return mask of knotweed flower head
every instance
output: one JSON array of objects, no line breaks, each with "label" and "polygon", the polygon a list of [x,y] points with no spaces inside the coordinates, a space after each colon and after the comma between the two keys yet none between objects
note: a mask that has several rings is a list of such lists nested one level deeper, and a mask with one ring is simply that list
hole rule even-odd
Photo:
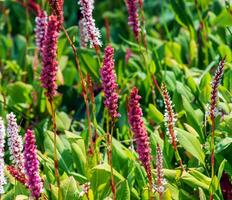
[{"label": "knotweed flower head", "polygon": [[45,35],[46,35],[48,19],[47,14],[45,11],[41,10],[38,14],[36,18],[35,19],[36,25],[35,32],[36,40],[36,44],[39,50],[41,56],[43,57],[43,50]]},{"label": "knotweed flower head", "polygon": [[2,187],[6,184],[6,180],[4,174],[4,153],[5,137],[5,127],[2,119],[0,116],[0,194],[3,194],[4,192],[4,187]]},{"label": "knotweed flower head", "polygon": [[27,178],[27,185],[31,192],[31,195],[37,199],[38,199],[42,191],[42,183],[41,179],[39,175],[39,162],[37,158],[37,148],[35,142],[35,137],[33,131],[32,131],[28,129],[26,133],[25,140],[24,151],[24,155],[25,163],[24,165]]},{"label": "knotweed flower head", "polygon": [[131,25],[131,29],[132,29],[136,40],[138,41],[139,39],[139,34],[140,30],[139,19],[137,5],[137,0],[129,0],[125,1],[127,2],[128,18],[128,23],[130,27]]},{"label": "knotweed flower head", "polygon": [[87,30],[87,26],[86,28],[84,20],[83,18],[79,20],[79,24],[80,36],[80,46],[84,48],[88,47],[87,46],[88,40],[87,33],[88,35]]},{"label": "knotweed flower head", "polygon": [[7,166],[7,169],[12,176],[18,181],[24,185],[27,186],[27,180],[25,174],[22,173],[13,166]]},{"label": "knotweed flower head", "polygon": [[16,169],[20,171],[22,173],[24,173],[24,160],[22,150],[23,152],[23,145],[22,138],[19,134],[19,127],[17,124],[15,115],[11,112],[11,113],[7,115],[7,119],[8,123],[7,129],[8,143],[10,154],[10,159],[14,165]]},{"label": "knotweed flower head", "polygon": [[119,117],[119,114],[117,110],[118,108],[118,97],[117,90],[118,86],[116,82],[116,75],[114,69],[114,58],[113,60],[114,53],[114,49],[109,44],[109,46],[105,48],[105,51],[103,65],[101,69],[100,68],[100,73],[102,82],[103,90],[105,95],[105,99],[104,103],[109,112],[110,115],[112,119]]},{"label": "knotweed flower head", "polygon": [[213,121],[215,117],[215,114],[217,110],[216,108],[218,93],[218,88],[221,81],[223,75],[225,62],[225,58],[223,58],[220,62],[213,78],[213,80],[211,84],[212,88],[211,96],[210,109],[209,111],[211,120]]},{"label": "knotweed flower head", "polygon": [[62,0],[49,0],[49,3],[52,10],[52,15],[58,16],[57,17],[58,25],[59,29],[60,27],[63,23],[64,19],[63,14],[63,5],[64,1]]},{"label": "knotweed flower head", "polygon": [[163,167],[163,156],[161,148],[159,144],[157,145],[156,154],[156,167],[157,179],[155,188],[157,192],[161,195],[162,195],[163,191],[164,193],[166,181],[164,178]]},{"label": "knotweed flower head", "polygon": [[142,118],[143,115],[142,110],[140,107],[139,101],[142,97],[138,95],[138,89],[135,87],[131,90],[129,104],[128,113],[129,123],[132,131],[133,131],[136,144],[137,148],[136,149],[139,155],[139,158],[143,165],[146,171],[149,181],[150,184],[152,185],[151,162],[150,152],[150,147],[148,135],[143,121]]},{"label": "knotweed flower head", "polygon": [[169,137],[169,141],[172,145],[175,150],[177,148],[176,143],[177,142],[176,131],[175,132],[174,128],[176,121],[175,112],[174,114],[172,102],[167,90],[166,85],[163,83],[161,87],[164,101],[165,109],[164,119],[165,121],[165,125],[167,129],[167,131],[166,132]]},{"label": "knotweed flower head", "polygon": [[83,18],[82,24],[86,27],[87,32],[87,36],[89,43],[90,41],[90,46],[93,47],[97,48],[98,46],[102,46],[102,42],[100,41],[100,37],[101,37],[99,29],[97,28],[95,24],[95,20],[94,20],[92,15],[94,7],[94,0],[79,0],[78,3],[80,6],[81,11]]},{"label": "knotweed flower head", "polygon": [[57,55],[57,45],[59,33],[58,31],[59,27],[59,23],[56,16],[52,15],[49,18],[47,29],[44,41],[43,48],[43,53],[42,64],[43,66],[40,78],[42,85],[46,90],[46,95],[49,99],[50,101],[55,96],[57,87],[56,80],[56,76],[58,68]]}]

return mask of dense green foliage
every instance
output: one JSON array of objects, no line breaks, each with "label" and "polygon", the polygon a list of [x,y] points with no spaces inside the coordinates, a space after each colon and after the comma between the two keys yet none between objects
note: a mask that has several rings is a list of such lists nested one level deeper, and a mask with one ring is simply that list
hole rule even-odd
[{"label": "dense green foliage", "polygon": [[[110,177],[110,168],[107,163],[106,144],[106,112],[103,102],[104,98],[101,86],[99,71],[104,50],[108,43],[106,37],[105,19],[109,21],[110,29],[110,42],[115,49],[115,66],[119,88],[119,111],[121,116],[116,123],[115,130],[113,134],[113,157],[114,179],[117,191],[117,200],[142,199],[148,199],[148,184],[145,171],[140,162],[133,143],[133,137],[128,124],[127,113],[127,104],[130,91],[133,86],[137,87],[142,98],[141,103],[144,115],[144,120],[149,134],[151,149],[154,183],[156,179],[156,144],[160,143],[164,156],[164,174],[167,181],[163,199],[186,200],[209,199],[210,192],[215,193],[214,199],[223,199],[220,181],[223,173],[232,178],[232,101],[232,32],[232,5],[218,0],[144,0],[144,7],[147,43],[147,51],[144,46],[137,44],[127,23],[127,10],[124,0],[95,0],[94,17],[102,35],[103,46],[100,51],[100,61],[94,49],[86,48],[79,48],[79,41],[78,14],[79,6],[75,0],[65,0],[64,9],[65,20],[64,25],[77,48],[77,54],[84,77],[89,74],[93,82],[94,87],[95,105],[91,100],[91,96],[88,92],[91,115],[91,125],[88,123],[79,74],[76,68],[73,52],[63,32],[60,33],[58,52],[59,71],[57,76],[58,92],[54,100],[58,133],[57,143],[62,200],[81,199],[87,199],[86,195],[79,197],[85,183],[90,182],[89,199],[102,200],[111,196]],[[0,114],[4,119],[6,114],[12,111],[16,114],[23,136],[27,127],[34,129],[40,164],[40,173],[44,183],[44,195],[49,199],[58,199],[56,182],[53,163],[53,127],[51,119],[51,109],[46,99],[39,79],[41,68],[41,60],[35,44],[34,29],[35,14],[21,5],[20,1],[8,1],[0,2]],[[226,55],[225,69],[221,84],[219,88],[218,101],[219,114],[216,118],[215,141],[215,178],[211,179],[210,145],[211,139],[211,120],[206,117],[207,107],[210,101],[212,77],[221,58]],[[155,79],[158,85],[165,81],[178,118],[176,126],[179,154],[187,171],[182,173],[171,145],[169,144],[164,123],[164,106],[162,96],[154,83]],[[12,178],[6,170],[8,182],[2,199],[10,200],[20,196],[24,200],[29,193],[27,189]],[[89,125],[94,138],[94,154],[89,154],[89,144],[88,129]],[[45,0],[37,0],[42,8],[50,12],[50,8]],[[132,54],[127,64],[125,57],[128,47]],[[10,164],[7,146],[5,158],[6,165]]]}]

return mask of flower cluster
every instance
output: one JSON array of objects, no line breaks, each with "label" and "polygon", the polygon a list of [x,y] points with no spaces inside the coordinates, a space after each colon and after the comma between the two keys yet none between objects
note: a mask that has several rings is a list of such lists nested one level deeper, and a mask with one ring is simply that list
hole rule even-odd
[{"label": "flower cluster", "polygon": [[100,40],[100,36],[101,37],[99,29],[96,27],[95,22],[95,21],[92,16],[93,11],[94,7],[94,0],[79,0],[79,2],[78,2],[80,6],[81,11],[83,18],[83,22],[82,22],[84,26],[85,26],[87,30],[87,34],[86,36],[89,42],[91,47],[94,46],[96,49],[99,45],[100,47],[102,44]]},{"label": "flower cluster", "polygon": [[139,39],[139,34],[140,30],[139,19],[137,5],[137,0],[127,0],[128,17],[128,21],[129,27],[130,25],[132,29],[136,40],[138,41]]},{"label": "flower cluster", "polygon": [[26,133],[25,139],[25,143],[24,148],[25,146],[24,153],[24,157],[25,161],[24,166],[28,181],[27,182],[28,188],[30,189],[31,193],[32,196],[38,199],[42,191],[42,183],[41,179],[39,175],[39,161],[38,161],[36,152],[37,150],[35,142],[35,137],[32,131],[28,129]]},{"label": "flower cluster", "polygon": [[36,44],[39,50],[41,56],[43,57],[43,52],[44,40],[46,33],[48,20],[47,13],[45,11],[41,10],[38,14],[36,18],[35,19],[36,25],[35,32],[36,40]]},{"label": "flower cluster", "polygon": [[117,88],[118,86],[116,82],[116,75],[114,69],[114,60],[113,58],[114,54],[114,50],[109,44],[109,46],[105,48],[105,51],[103,65],[100,71],[100,72],[102,83],[103,88],[105,96],[105,100],[104,103],[106,107],[109,111],[109,113],[112,119],[115,118],[119,117],[119,114],[117,110],[118,108],[118,99]]},{"label": "flower cluster", "polygon": [[166,181],[164,178],[163,167],[163,156],[161,148],[159,144],[157,145],[156,154],[156,167],[157,179],[155,188],[158,193],[161,194],[164,192]]},{"label": "flower cluster", "polygon": [[88,47],[87,46],[88,41],[87,32],[87,27],[85,26],[85,22],[83,21],[85,21],[83,18],[79,20],[79,24],[80,36],[80,46],[84,48]]},{"label": "flower cluster", "polygon": [[138,89],[135,87],[131,90],[129,104],[128,113],[129,123],[132,130],[134,134],[134,136],[136,143],[137,148],[136,149],[139,155],[139,159],[140,159],[146,171],[150,184],[152,185],[151,163],[150,151],[151,153],[148,135],[143,121],[142,118],[143,115],[142,110],[140,107],[139,101],[142,97],[138,95]]},{"label": "flower cluster", "polygon": [[60,27],[63,23],[64,19],[63,14],[63,5],[64,1],[62,0],[49,0],[49,3],[52,10],[52,15],[53,15],[57,16],[59,28],[60,28]]},{"label": "flower cluster", "polygon": [[218,88],[221,81],[223,75],[225,62],[225,58],[220,61],[220,62],[213,78],[213,80],[211,84],[212,88],[211,97],[210,108],[209,112],[211,120],[214,120],[215,116],[215,114],[217,111],[216,107],[218,92]]},{"label": "flower cluster", "polygon": [[164,118],[165,120],[165,125],[167,129],[167,134],[169,137],[169,141],[172,145],[175,150],[177,148],[176,143],[177,142],[176,131],[175,132],[174,128],[176,121],[175,112],[174,114],[172,102],[169,95],[165,84],[163,82],[161,87],[164,100],[165,110]]},{"label": "flower cluster", "polygon": [[22,173],[24,173],[24,160],[22,152],[23,150],[23,146],[22,137],[18,134],[19,132],[19,128],[17,124],[15,115],[12,113],[11,113],[7,115],[8,127],[7,126],[8,144],[10,152],[10,158],[15,166],[17,170],[18,170]]},{"label": "flower cluster", "polygon": [[2,118],[0,118],[0,194],[3,194],[4,192],[4,188],[2,187],[6,184],[6,180],[4,174],[4,153],[5,137],[5,128]]},{"label": "flower cluster", "polygon": [[12,176],[18,181],[24,185],[27,186],[27,180],[25,174],[22,173],[13,166],[7,166],[7,169]]},{"label": "flower cluster", "polygon": [[56,93],[57,86],[56,83],[56,76],[58,68],[58,63],[56,59],[57,55],[57,46],[59,31],[59,23],[56,16],[52,15],[49,18],[47,29],[45,37],[43,44],[43,53],[42,64],[43,66],[42,71],[40,77],[41,83],[42,81],[42,85],[46,90],[46,95],[49,99],[50,100],[53,98]]}]

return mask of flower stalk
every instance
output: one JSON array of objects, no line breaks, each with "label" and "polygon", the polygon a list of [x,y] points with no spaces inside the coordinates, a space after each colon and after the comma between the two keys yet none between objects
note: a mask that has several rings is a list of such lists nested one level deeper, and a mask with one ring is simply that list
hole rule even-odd
[{"label": "flower stalk", "polygon": [[173,107],[172,102],[167,89],[165,83],[162,83],[161,88],[164,101],[165,109],[164,119],[165,119],[166,134],[167,134],[169,138],[169,142],[172,146],[175,152],[176,158],[179,163],[183,173],[184,169],[184,168],[181,157],[180,157],[177,146],[177,142],[178,142],[175,129],[174,129],[176,121],[177,121],[176,116],[173,110]]},{"label": "flower stalk", "polygon": [[[116,74],[114,68],[114,50],[111,45],[108,45],[105,49],[104,59],[103,61],[103,65],[100,70],[101,79],[102,81],[102,85],[105,97],[104,104],[107,109],[107,152],[108,162],[110,166],[111,170],[111,187],[113,195],[113,199],[116,199],[116,189],[114,181],[113,169],[112,162],[112,137],[115,124],[115,120],[120,116],[118,112],[118,96],[117,92],[118,86],[116,82]],[[109,129],[109,117],[111,120],[111,132]]]},{"label": "flower stalk", "polygon": [[[215,147],[214,146],[215,128],[215,112],[217,111],[216,104],[217,106],[218,93],[218,89],[224,72],[225,58],[223,58],[220,62],[213,78],[213,80],[211,84],[212,88],[211,94],[210,109],[209,113],[212,124],[211,137],[211,178],[213,181],[214,175],[215,158],[214,151]],[[213,193],[210,193],[210,200],[213,200]]]},{"label": "flower stalk", "polygon": [[134,133],[134,137],[136,142],[136,146],[137,146],[136,150],[139,156],[139,158],[146,171],[148,177],[149,183],[150,194],[150,198],[153,199],[152,195],[152,190],[153,186],[152,182],[151,161],[151,155],[150,157],[151,152],[150,147],[148,134],[146,129],[142,118],[143,114],[139,102],[141,98],[138,93],[138,89],[135,87],[131,90],[129,102],[128,113],[129,122],[132,132]]},{"label": "flower stalk", "polygon": [[51,15],[49,18],[47,29],[44,41],[42,62],[43,66],[40,78],[42,85],[46,90],[45,96],[46,95],[47,96],[49,104],[50,104],[52,114],[52,118],[54,137],[54,166],[55,174],[57,181],[58,190],[59,196],[60,198],[60,181],[58,165],[57,150],[57,132],[55,114],[55,110],[53,106],[53,99],[56,93],[57,86],[56,81],[56,77],[58,68],[57,55],[57,46],[59,33],[60,23],[55,15]]}]

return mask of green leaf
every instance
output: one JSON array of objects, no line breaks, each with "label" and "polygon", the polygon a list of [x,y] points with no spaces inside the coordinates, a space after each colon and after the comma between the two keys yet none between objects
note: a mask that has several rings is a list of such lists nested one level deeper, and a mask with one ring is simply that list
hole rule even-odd
[{"label": "green leaf", "polygon": [[192,107],[188,100],[183,96],[182,95],[183,104],[184,110],[185,108],[186,116],[189,126],[190,124],[197,132],[200,137],[200,141],[203,142],[204,140],[204,136],[202,130],[202,125],[200,124],[200,120],[197,116],[196,112],[195,111]]},{"label": "green leaf", "polygon": [[206,200],[206,196],[202,188],[199,187],[198,190],[199,188],[199,200]]},{"label": "green leaf", "polygon": [[[71,152],[68,151],[65,147],[62,141],[58,135],[57,136],[57,155],[59,162],[59,167],[66,171],[68,173],[70,168],[73,163],[72,159]],[[47,133],[45,133],[45,139],[44,143],[45,149],[48,154],[52,159],[54,155],[54,133],[50,131],[47,131]]]},{"label": "green leaf", "polygon": [[125,181],[120,182],[116,189],[117,189],[117,191],[116,196],[117,200],[130,200],[130,190],[127,180],[123,180]]},{"label": "green leaf", "polygon": [[60,131],[69,130],[71,124],[71,120],[67,114],[63,112],[58,112],[57,114],[56,112],[56,117],[57,129]]},{"label": "green leaf", "polygon": [[74,143],[71,144],[72,148],[72,151],[74,159],[74,161],[76,164],[77,172],[81,174],[82,175],[86,175],[87,170],[86,166],[87,167],[86,155],[85,152],[83,152],[81,148],[78,144]]},{"label": "green leaf", "polygon": [[187,151],[200,161],[203,165],[205,165],[204,158],[205,160],[205,156],[200,143],[196,136],[195,136],[184,130],[177,128],[176,127],[177,135],[178,140],[182,147],[184,147],[186,151]]},{"label": "green leaf", "polygon": [[200,187],[207,190],[209,189],[209,185],[208,185],[197,179],[193,176],[187,172],[186,172],[181,176],[181,180],[182,180],[191,187],[193,188],[197,188]]},{"label": "green leaf", "polygon": [[79,190],[78,189],[77,184],[74,178],[72,176],[70,177],[69,177],[61,182],[61,187],[62,199],[65,200],[77,199]]},{"label": "green leaf", "polygon": [[225,165],[227,161],[224,159],[221,163],[218,170],[218,180],[220,181],[222,174],[224,170]]},{"label": "green leaf", "polygon": [[23,103],[24,104],[30,104],[32,101],[31,95],[32,89],[33,89],[31,85],[18,81],[18,82],[13,83],[8,85],[7,90],[7,92],[10,98],[10,100],[12,103],[13,104]]},{"label": "green leaf", "polygon": [[[107,164],[96,165],[92,170],[92,175],[90,179],[91,185],[92,191],[93,189],[94,196],[97,199],[103,199],[108,196],[111,192],[111,188],[110,183],[111,173],[110,166]],[[125,179],[125,178],[115,170],[113,170],[114,179],[116,186],[118,183],[118,182],[126,180]]]},{"label": "green leaf", "polygon": [[164,118],[162,113],[152,104],[149,104],[149,109],[148,114],[150,118],[151,118],[158,124],[162,122],[163,122],[163,118]]}]

